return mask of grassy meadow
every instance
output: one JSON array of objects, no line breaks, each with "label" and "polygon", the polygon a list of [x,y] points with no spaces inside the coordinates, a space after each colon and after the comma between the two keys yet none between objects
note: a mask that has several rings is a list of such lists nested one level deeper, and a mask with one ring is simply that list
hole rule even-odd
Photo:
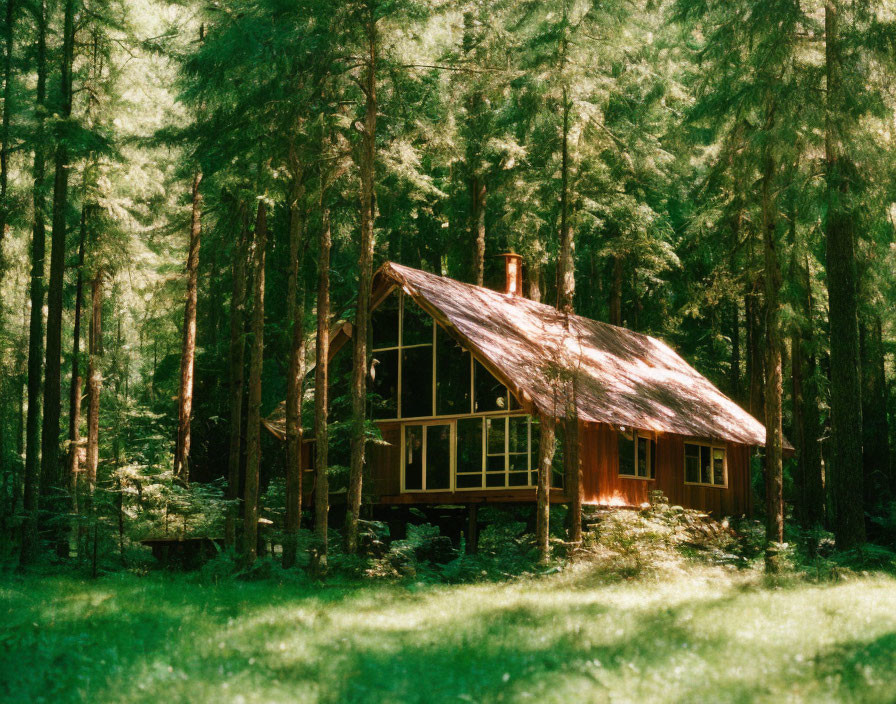
[{"label": "grassy meadow", "polygon": [[550,576],[521,578],[509,582],[459,585],[399,584],[316,584],[301,581],[215,582],[196,576],[158,573],[109,575],[94,581],[62,576],[0,577],[0,698],[12,702],[220,702],[384,703],[399,702],[893,702],[896,698],[896,579],[870,574],[821,584],[796,578],[771,584],[758,571],[706,566],[631,579],[610,578],[583,565]]}]

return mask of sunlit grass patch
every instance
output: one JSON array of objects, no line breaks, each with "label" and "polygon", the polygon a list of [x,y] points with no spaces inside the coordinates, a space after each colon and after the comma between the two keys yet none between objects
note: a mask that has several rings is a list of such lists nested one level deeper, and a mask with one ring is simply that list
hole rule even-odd
[{"label": "sunlit grass patch", "polygon": [[891,701],[896,684],[896,580],[872,575],[827,585],[796,581],[777,586],[768,584],[758,572],[695,566],[690,573],[601,582],[586,564],[551,577],[459,586],[370,585],[366,586],[224,582],[216,586],[183,575],[111,576],[92,582],[69,578],[7,579],[0,587],[3,659],[0,663],[0,695],[8,701],[97,702],[362,702],[775,701]]}]

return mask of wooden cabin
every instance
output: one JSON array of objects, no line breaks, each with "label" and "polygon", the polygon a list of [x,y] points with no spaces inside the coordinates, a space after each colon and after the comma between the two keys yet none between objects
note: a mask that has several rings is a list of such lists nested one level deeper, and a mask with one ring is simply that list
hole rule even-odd
[{"label": "wooden cabin", "polygon": [[[522,297],[520,259],[508,254],[506,287],[503,293],[389,262],[376,273],[371,300],[371,365],[368,384],[373,401],[369,412],[380,428],[385,444],[368,445],[365,492],[374,506],[472,505],[491,502],[534,503],[540,417],[565,418],[567,403],[574,403],[578,414],[585,503],[598,505],[636,506],[648,501],[651,491],[661,490],[672,503],[707,511],[717,516],[751,514],[750,457],[752,447],[765,445],[765,427],[728,398],[660,339],[578,316],[564,317],[557,309]],[[345,323],[334,330],[331,344],[332,368],[351,363],[351,326]],[[559,461],[552,482],[551,501],[567,502]],[[271,418],[266,425],[283,438],[282,419]]]}]

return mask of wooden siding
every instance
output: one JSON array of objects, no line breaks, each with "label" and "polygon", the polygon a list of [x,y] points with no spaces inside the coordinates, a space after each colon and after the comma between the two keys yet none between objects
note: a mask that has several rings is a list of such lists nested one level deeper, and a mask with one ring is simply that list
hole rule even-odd
[{"label": "wooden siding", "polygon": [[729,515],[751,514],[752,510],[752,493],[750,485],[750,447],[740,444],[726,443],[728,474],[728,488],[690,485],[684,484],[684,444],[688,438],[679,435],[661,434],[657,436],[656,463],[656,476],[654,480],[620,477],[618,473],[618,451],[616,431],[610,425],[586,423],[582,425],[581,450],[583,469],[585,502],[590,504],[636,506],[648,501],[650,491],[661,490],[672,504],[707,511],[718,517]]},{"label": "wooden siding", "polygon": [[[732,443],[726,444],[728,480],[728,488],[688,485],[684,484],[684,445],[687,437],[664,434],[657,437],[656,462],[656,479],[650,480],[619,477],[616,431],[607,424],[583,423],[581,429],[581,450],[585,504],[636,506],[648,501],[650,491],[661,490],[672,504],[707,511],[718,517],[752,513],[752,492],[750,484],[750,450],[748,446]],[[381,423],[380,428],[386,445],[372,445],[367,449],[371,494],[376,504],[443,504],[536,502],[534,489],[415,493],[400,493],[400,423]],[[305,483],[305,501],[309,502],[313,481],[313,473],[307,472]],[[562,490],[554,489],[551,498],[552,502],[564,502],[568,499]],[[309,444],[305,444],[306,462],[311,461]]]}]

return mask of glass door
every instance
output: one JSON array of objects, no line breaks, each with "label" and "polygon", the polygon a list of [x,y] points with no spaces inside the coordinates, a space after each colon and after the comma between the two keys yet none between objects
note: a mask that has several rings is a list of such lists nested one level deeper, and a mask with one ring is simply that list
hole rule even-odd
[{"label": "glass door", "polygon": [[403,426],[402,453],[402,490],[406,492],[423,491],[452,491],[452,473],[454,449],[454,424],[450,422],[433,422],[431,423],[410,423]]}]

